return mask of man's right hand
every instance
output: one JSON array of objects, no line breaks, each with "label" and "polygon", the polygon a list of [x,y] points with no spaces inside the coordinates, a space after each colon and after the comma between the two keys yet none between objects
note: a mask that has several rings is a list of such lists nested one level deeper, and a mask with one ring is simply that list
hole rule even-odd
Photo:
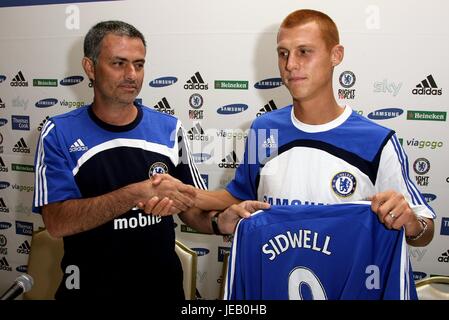
[{"label": "man's right hand", "polygon": [[174,178],[167,174],[160,174],[152,177],[149,181],[144,181],[151,184],[153,197],[146,201],[138,203],[138,207],[142,209],[146,212],[163,216],[175,214],[187,210],[193,206],[195,202],[196,192],[195,188],[193,186],[184,184],[179,180]]}]

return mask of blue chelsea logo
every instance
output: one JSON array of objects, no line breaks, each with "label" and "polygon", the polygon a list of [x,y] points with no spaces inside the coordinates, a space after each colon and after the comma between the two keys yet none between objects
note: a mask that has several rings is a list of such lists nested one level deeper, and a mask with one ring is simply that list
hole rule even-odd
[{"label": "blue chelsea logo", "polygon": [[351,173],[347,172],[339,172],[332,178],[332,182],[331,183],[333,191],[335,192],[337,196],[346,198],[350,196],[355,192],[357,184],[356,178]]},{"label": "blue chelsea logo", "polygon": [[152,164],[150,168],[148,173],[150,178],[154,175],[157,174],[163,174],[168,173],[168,169],[167,165],[162,162],[157,162],[153,164]]}]

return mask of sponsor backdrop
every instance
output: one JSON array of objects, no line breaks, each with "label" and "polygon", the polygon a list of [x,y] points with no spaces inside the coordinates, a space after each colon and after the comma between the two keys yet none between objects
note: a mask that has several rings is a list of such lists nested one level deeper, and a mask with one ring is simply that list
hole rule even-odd
[{"label": "sponsor backdrop", "polygon": [[[416,279],[432,275],[449,275],[449,168],[449,127],[447,122],[449,79],[449,36],[448,3],[436,0],[425,1],[409,0],[406,7],[397,1],[370,1],[348,0],[335,2],[323,1],[266,0],[192,1],[175,0],[150,2],[139,0],[75,3],[68,1],[3,1],[0,10],[0,31],[2,64],[0,68],[0,291],[4,291],[21,272],[26,272],[32,232],[42,226],[41,216],[31,213],[34,171],[33,162],[38,135],[48,117],[75,109],[91,101],[92,91],[81,67],[83,35],[98,20],[121,19],[137,26],[147,38],[148,48],[145,80],[139,99],[150,108],[177,116],[181,119],[190,139],[195,159],[210,189],[222,188],[231,179],[242,156],[246,131],[254,118],[290,103],[289,94],[278,77],[276,47],[276,34],[279,23],[289,12],[301,8],[313,8],[325,11],[334,18],[341,30],[341,41],[347,50],[344,62],[334,70],[335,94],[341,104],[350,105],[361,114],[381,124],[395,129],[409,157],[409,174],[436,211],[435,238],[428,247],[411,249]],[[223,257],[230,244],[221,237],[199,234],[176,219],[177,237],[199,253],[197,280],[198,296],[204,299],[218,299]],[[74,142],[76,146],[83,146],[82,142]]]}]

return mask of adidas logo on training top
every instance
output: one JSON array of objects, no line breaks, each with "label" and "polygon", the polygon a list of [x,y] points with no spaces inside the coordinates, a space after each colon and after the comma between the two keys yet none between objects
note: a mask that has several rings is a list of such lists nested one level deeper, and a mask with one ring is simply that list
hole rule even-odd
[{"label": "adidas logo on training top", "polygon": [[188,131],[188,135],[187,135],[190,140],[208,141],[209,139],[209,138],[205,133],[203,129],[200,124],[201,123],[198,123]]},{"label": "adidas logo on training top", "polygon": [[18,247],[17,252],[17,253],[22,254],[29,254],[30,252],[31,247],[27,239]]},{"label": "adidas logo on training top", "polygon": [[0,212],[7,213],[9,213],[9,209],[6,205],[3,199],[4,198],[0,198]]},{"label": "adidas logo on training top", "polygon": [[277,143],[276,140],[273,135],[269,135],[271,136],[263,142],[262,145],[265,148],[275,148],[277,147]]},{"label": "adidas logo on training top", "polygon": [[174,111],[169,104],[166,98],[165,97],[160,100],[153,108],[160,112],[172,115],[174,115]]},{"label": "adidas logo on training top", "polygon": [[262,107],[256,115],[258,117],[267,112],[274,111],[272,110],[277,110],[277,106],[275,104],[273,100],[271,100],[263,107]]},{"label": "adidas logo on training top", "polygon": [[0,108],[5,108],[5,104],[3,102],[1,98],[0,99]]},{"label": "adidas logo on training top", "polygon": [[438,259],[439,262],[444,262],[449,263],[449,250],[448,250],[442,254]]},{"label": "adidas logo on training top", "polygon": [[442,95],[442,89],[438,89],[438,87],[432,75],[429,75],[417,85],[416,84],[416,88],[412,90],[412,93],[416,95]]},{"label": "adidas logo on training top", "polygon": [[25,79],[21,71],[19,71],[15,77],[14,77],[10,83],[11,86],[19,86],[26,87],[28,86],[28,82]]},{"label": "adidas logo on training top", "polygon": [[13,152],[20,153],[30,153],[30,149],[25,142],[26,141],[22,138],[20,138],[20,139],[14,146],[12,150]]},{"label": "adidas logo on training top", "polygon": [[11,271],[12,271],[12,269],[9,265],[9,264],[6,259],[6,257],[2,257],[4,258],[0,259],[0,270]]},{"label": "adidas logo on training top", "polygon": [[83,143],[81,139],[77,139],[71,146],[70,145],[69,152],[86,151],[88,150],[88,147]]},{"label": "adidas logo on training top", "polygon": [[220,164],[218,166],[221,168],[238,168],[239,164],[239,160],[237,158],[235,151],[232,151],[232,152],[222,159]]},{"label": "adidas logo on training top", "polygon": [[4,162],[1,156],[0,159],[0,172],[8,172],[8,167],[4,165],[6,164]]},{"label": "adidas logo on training top", "polygon": [[197,72],[188,80],[184,86],[184,89],[199,90],[208,90],[208,84],[205,84],[205,83],[202,77],[199,72]]}]

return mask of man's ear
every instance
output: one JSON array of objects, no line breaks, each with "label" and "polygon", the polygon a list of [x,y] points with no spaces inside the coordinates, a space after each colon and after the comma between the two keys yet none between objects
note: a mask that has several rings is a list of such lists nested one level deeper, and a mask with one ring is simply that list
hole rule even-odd
[{"label": "man's ear", "polygon": [[94,81],[95,79],[95,68],[94,63],[90,58],[84,57],[83,56],[82,62],[82,66],[86,74],[91,81]]},{"label": "man's ear", "polygon": [[342,45],[338,44],[334,46],[331,51],[331,58],[332,64],[334,67],[340,64],[342,61],[344,57],[344,48]]}]

